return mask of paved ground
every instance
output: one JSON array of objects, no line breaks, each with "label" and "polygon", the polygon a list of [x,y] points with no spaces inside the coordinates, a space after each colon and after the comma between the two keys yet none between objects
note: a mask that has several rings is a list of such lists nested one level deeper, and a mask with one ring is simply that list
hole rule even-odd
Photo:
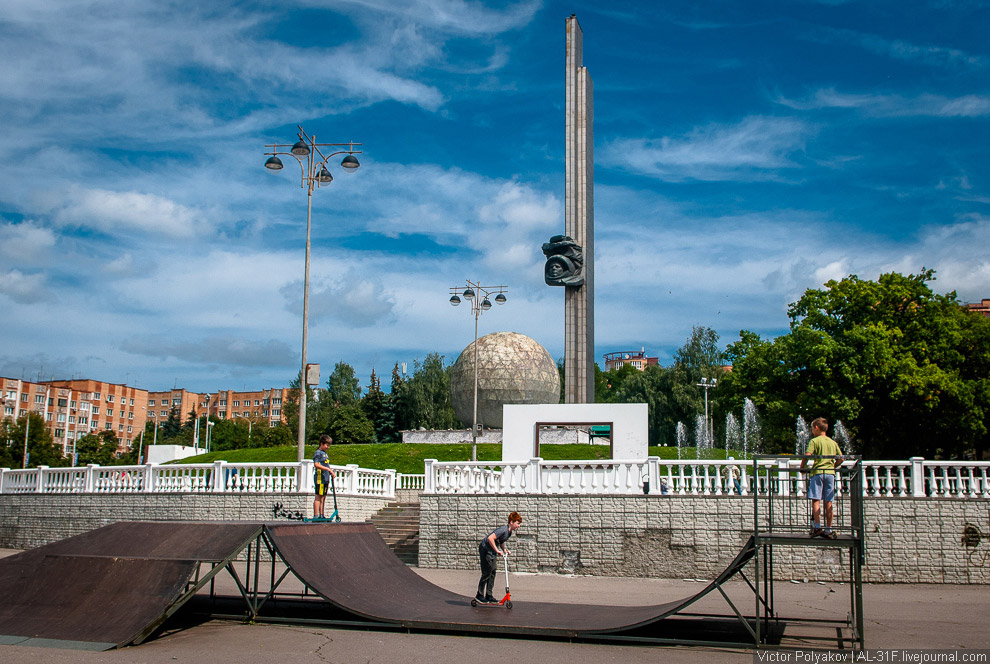
[{"label": "paved ground", "polygon": [[[210,661],[244,664],[307,663],[461,663],[492,657],[502,661],[570,664],[620,661],[624,664],[643,662],[754,662],[752,651],[703,648],[606,645],[543,640],[405,633],[212,621],[164,634],[139,646],[101,653],[0,645],[0,663],[43,661],[47,664],[134,663],[163,664]],[[987,586],[935,585],[868,585],[864,587],[867,645],[871,648],[990,648],[990,605]],[[512,576],[513,601],[533,600],[611,605],[659,603],[691,595],[702,587],[698,581],[533,575]],[[842,585],[783,582],[776,587],[776,603],[780,614],[806,618],[842,618],[848,609],[849,587]],[[475,572],[450,570],[418,570],[423,577],[437,584],[468,595],[478,579]],[[830,637],[828,630],[789,630],[789,638],[801,647],[822,646],[811,637]],[[728,595],[746,611],[752,611],[752,592],[740,581],[728,584]],[[697,605],[698,612],[729,613],[724,600],[716,593]]]}]

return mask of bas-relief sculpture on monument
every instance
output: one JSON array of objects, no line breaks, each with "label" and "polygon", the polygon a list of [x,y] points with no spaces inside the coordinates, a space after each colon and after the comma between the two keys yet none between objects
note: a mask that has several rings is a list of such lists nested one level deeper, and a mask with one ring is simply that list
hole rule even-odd
[{"label": "bas-relief sculpture on monument", "polygon": [[569,286],[578,287],[585,283],[583,268],[584,262],[583,248],[567,235],[555,235],[546,243],[542,244],[542,250],[547,259],[545,266],[545,283],[552,286]]}]

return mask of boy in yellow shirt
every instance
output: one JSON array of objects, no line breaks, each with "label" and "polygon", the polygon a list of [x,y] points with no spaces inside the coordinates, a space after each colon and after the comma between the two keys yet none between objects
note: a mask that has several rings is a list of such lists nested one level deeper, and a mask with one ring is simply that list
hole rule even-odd
[{"label": "boy in yellow shirt", "polygon": [[[833,517],[833,504],[835,489],[835,471],[842,463],[842,458],[820,458],[814,460],[808,485],[808,496],[812,503],[812,524],[810,536],[814,537],[818,536],[830,539],[836,539],[837,535],[831,528]],[[843,453],[837,443],[827,436],[828,422],[823,418],[817,418],[810,424],[814,437],[808,444],[806,455],[814,456],[838,457]],[[821,528],[821,513],[822,503],[824,503],[825,519],[825,528]],[[804,459],[801,465],[802,472],[806,471],[808,459]]]}]

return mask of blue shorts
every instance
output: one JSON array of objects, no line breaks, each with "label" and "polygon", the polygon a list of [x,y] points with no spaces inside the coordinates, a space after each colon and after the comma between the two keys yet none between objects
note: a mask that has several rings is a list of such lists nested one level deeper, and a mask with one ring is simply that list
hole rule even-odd
[{"label": "blue shorts", "polygon": [[822,500],[825,502],[833,502],[835,491],[835,478],[834,474],[828,473],[820,473],[811,477],[808,487],[808,497],[813,500]]}]

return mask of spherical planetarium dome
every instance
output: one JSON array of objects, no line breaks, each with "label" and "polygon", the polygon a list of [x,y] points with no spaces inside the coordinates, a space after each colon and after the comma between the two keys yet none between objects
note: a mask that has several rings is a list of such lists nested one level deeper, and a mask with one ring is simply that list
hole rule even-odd
[{"label": "spherical planetarium dome", "polygon": [[559,403],[560,384],[556,363],[546,349],[532,338],[513,332],[497,332],[483,336],[462,351],[451,370],[451,393],[453,407],[458,418],[469,426],[473,421],[475,342],[478,346],[478,421],[488,428],[502,428],[502,405],[509,404]]}]

